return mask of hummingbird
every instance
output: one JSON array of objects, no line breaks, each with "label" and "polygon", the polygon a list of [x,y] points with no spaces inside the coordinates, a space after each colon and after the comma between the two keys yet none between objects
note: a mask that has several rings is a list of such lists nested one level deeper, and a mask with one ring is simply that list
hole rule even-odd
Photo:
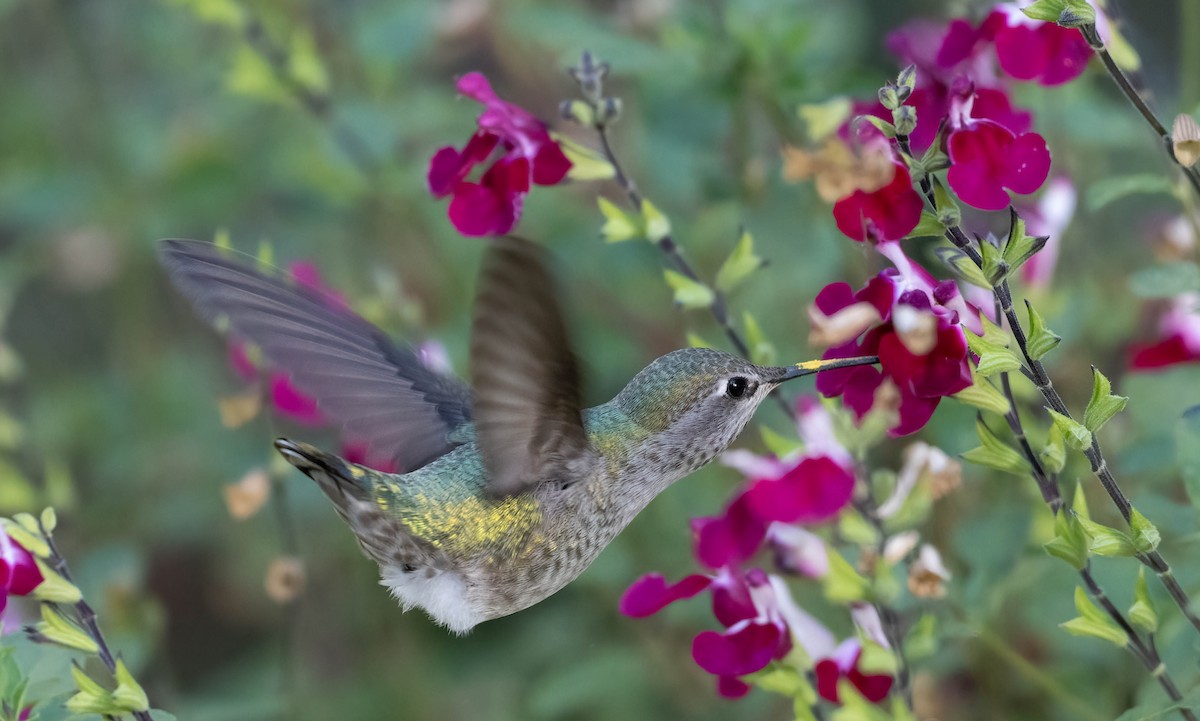
[{"label": "hummingbird", "polygon": [[824,370],[878,362],[875,357],[812,361],[781,367],[761,366],[716,349],[686,348],[662,355],[639,372],[610,402],[583,409],[581,377],[544,248],[515,236],[491,240],[485,251],[475,299],[469,349],[470,385],[427,368],[416,354],[349,309],[280,274],[272,274],[209,242],[163,240],[159,257],[174,284],[204,318],[257,347],[271,367],[288,372],[297,388],[315,398],[323,415],[342,424],[346,436],[367,441],[371,456],[393,458],[400,472],[386,473],[349,461],[300,441],[278,438],[274,445],[285,459],[316,482],[354,534],[365,555],[379,565],[381,580],[407,611],[417,607],[455,634],[535,605],[577,578],[642,509],[672,484],[711,461],[739,435],[759,405],[782,383]]}]

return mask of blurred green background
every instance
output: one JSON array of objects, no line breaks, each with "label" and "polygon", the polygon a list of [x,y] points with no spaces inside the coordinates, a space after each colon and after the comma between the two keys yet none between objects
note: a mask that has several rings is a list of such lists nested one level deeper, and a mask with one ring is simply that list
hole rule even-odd
[{"label": "blurred green background", "polygon": [[[1,389],[0,513],[57,505],[62,545],[115,646],[123,650],[156,704],[188,719],[511,719],[788,718],[787,702],[759,692],[740,702],[721,701],[689,656],[690,638],[714,622],[700,600],[645,621],[620,618],[616,602],[628,582],[653,569],[675,578],[692,570],[686,519],[716,512],[739,480],[728,468],[709,468],[666,492],[575,584],[534,608],[454,639],[416,613],[402,615],[315,486],[295,472],[286,479],[287,503],[307,570],[307,589],[292,606],[280,606],[264,593],[265,569],[286,547],[277,506],[242,521],[229,518],[220,489],[272,461],[269,440],[281,432],[327,443],[331,437],[261,417],[239,429],[223,427],[215,400],[244,390],[227,365],[224,345],[169,288],[153,257],[156,238],[211,238],[221,229],[249,253],[269,241],[279,262],[307,258],[383,326],[413,341],[439,339],[463,372],[473,283],[481,244],[456,234],[424,187],[425,164],[439,146],[466,142],[479,107],[454,95],[454,78],[470,69],[484,70],[504,97],[550,120],[575,89],[564,71],[586,48],[612,63],[611,91],[626,101],[614,141],[632,176],[671,220],[690,260],[710,278],[745,226],[771,264],[730,300],[736,315],[752,310],[785,361],[811,357],[804,309],[824,283],[865,280],[880,262],[840,235],[811,188],[781,182],[779,149],[804,140],[796,105],[840,95],[869,96],[896,68],[881,47],[884,34],[907,19],[982,11],[982,3],[878,0],[544,0],[275,0],[243,6],[264,26],[267,40],[310,61],[298,70],[326,89],[329,105],[306,111],[275,83],[247,35],[211,16],[213,2],[0,0],[0,340],[17,360]],[[1200,374],[1192,369],[1123,377],[1125,345],[1148,332],[1150,317],[1126,284],[1129,271],[1151,264],[1149,236],[1180,207],[1172,198],[1139,196],[1091,210],[1088,189],[1100,178],[1169,169],[1151,135],[1096,68],[1066,88],[1019,87],[1018,96],[1084,199],[1064,242],[1058,279],[1039,307],[1066,341],[1051,363],[1068,399],[1081,408],[1089,388],[1088,364],[1103,367],[1133,401],[1107,435],[1132,497],[1163,529],[1180,578],[1195,590],[1194,513],[1178,489],[1173,432],[1180,411],[1200,401]],[[1066,638],[1053,626],[1071,616],[1072,575],[1039,550],[1048,520],[1028,481],[968,467],[963,490],[939,504],[929,531],[956,572],[941,651],[923,664],[926,699],[943,719],[1060,718],[1082,706],[1107,719],[1141,695],[1143,674],[1125,655],[1094,640]],[[684,344],[689,330],[720,346],[723,338],[707,315],[674,310],[657,250],[645,243],[603,244],[594,196],[611,185],[579,184],[532,192],[519,230],[553,247],[589,380],[588,403],[607,401],[650,358]],[[1129,37],[1143,54],[1147,86],[1167,118],[1199,103],[1200,63],[1187,63],[1200,27],[1186,0],[1126,4]],[[970,409],[946,402],[922,437],[954,454],[974,445]],[[1177,679],[1188,688],[1198,676],[1194,651],[1173,620],[1162,635]],[[1112,562],[1097,569],[1127,606],[1135,564]],[[783,414],[768,404],[759,420],[785,430]],[[894,462],[906,442],[895,442],[879,461]],[[813,608],[843,630],[844,618]]]}]

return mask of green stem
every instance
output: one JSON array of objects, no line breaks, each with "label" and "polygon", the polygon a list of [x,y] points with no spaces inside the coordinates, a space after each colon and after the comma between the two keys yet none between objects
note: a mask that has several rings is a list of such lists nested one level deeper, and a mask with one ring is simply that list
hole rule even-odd
[{"label": "green stem", "polygon": [[[636,212],[641,212],[644,198],[633,179],[626,173],[615,153],[610,142],[606,126],[600,122],[593,126],[600,142],[602,152],[614,170],[614,180],[623,189],[630,204]],[[743,357],[749,359],[751,355],[748,345],[733,325],[729,317],[728,307],[724,294],[714,287],[709,286],[713,293],[713,300],[709,307],[710,312],[738,353]],[[679,245],[671,235],[667,234],[655,243],[671,265],[680,273],[692,281],[706,285],[691,264],[683,255]],[[774,396],[783,412],[791,419],[795,420],[795,413],[790,404],[777,392]]]},{"label": "green stem", "polygon": [[[111,674],[116,675],[116,657],[112,652],[99,626],[94,609],[82,597],[72,606],[80,623],[91,639],[96,643],[99,657]],[[50,560],[55,572],[68,582],[74,584],[65,557],[59,552],[51,534],[39,523],[40,528],[50,550]],[[132,711],[132,715],[139,721],[153,721],[148,711]]]},{"label": "green stem", "polygon": [[1078,718],[1090,721],[1108,721],[1108,717],[1092,708],[1042,668],[1032,663],[1010,647],[999,637],[986,628],[979,628],[977,638],[980,642],[997,656],[1009,664],[1019,675],[1073,712]]},{"label": "green stem", "polygon": [[[1175,156],[1172,147],[1172,139],[1169,132],[1134,86],[1129,78],[1117,64],[1105,47],[1094,25],[1085,25],[1080,27],[1080,31],[1101,61],[1110,76],[1124,95],[1159,137],[1170,158],[1182,171],[1197,194],[1200,195],[1200,175],[1195,168],[1181,164]],[[1193,4],[1189,2],[1183,5]]]},{"label": "green stem", "polygon": [[[1117,608],[1092,574],[1089,565],[1077,570],[1090,596],[1127,635],[1129,642],[1126,647],[1160,685],[1173,702],[1181,702],[1182,696],[1153,644],[1153,636],[1146,642],[1121,611]],[[1010,410],[1006,418],[1014,435],[1018,440],[1022,453],[1030,464],[1032,475],[1052,513],[1056,516],[1064,506],[1058,485],[1047,473],[1027,440],[1016,399],[1012,391],[1007,373],[1001,373],[1003,393],[1009,402]],[[1186,721],[1198,721],[1190,709],[1183,708],[1179,711]]]}]

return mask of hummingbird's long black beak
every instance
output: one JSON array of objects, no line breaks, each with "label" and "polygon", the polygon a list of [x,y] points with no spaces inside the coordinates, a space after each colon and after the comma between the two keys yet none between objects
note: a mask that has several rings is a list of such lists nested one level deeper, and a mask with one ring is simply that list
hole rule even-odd
[{"label": "hummingbird's long black beak", "polygon": [[875,364],[879,362],[878,356],[863,356],[857,357],[823,360],[815,360],[798,363],[792,366],[778,368],[779,375],[768,380],[777,384],[790,380],[828,370]]}]

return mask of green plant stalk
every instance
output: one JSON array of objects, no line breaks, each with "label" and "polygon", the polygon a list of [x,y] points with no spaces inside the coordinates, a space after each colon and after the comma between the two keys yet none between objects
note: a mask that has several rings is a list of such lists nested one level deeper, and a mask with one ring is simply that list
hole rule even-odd
[{"label": "green plant stalk", "polygon": [[[1112,602],[1091,572],[1090,564],[1077,570],[1090,596],[1128,636],[1130,642],[1125,646],[1158,683],[1173,702],[1181,702],[1182,696],[1153,643],[1153,636],[1147,643],[1123,614]],[[1002,392],[1009,401],[1010,411],[1005,417],[1031,469],[1031,475],[1041,491],[1053,515],[1063,512],[1064,502],[1056,479],[1049,476],[1027,440],[1016,399],[1012,391],[1008,373],[1000,373]],[[1199,721],[1190,708],[1180,708],[1180,713],[1186,721]]]},{"label": "green plant stalk", "polygon": [[[1074,418],[1054,386],[1043,364],[1030,356],[1026,334],[1013,306],[1013,297],[1008,281],[1004,280],[992,288],[994,298],[1008,322],[1012,334],[1025,361],[1022,371],[1034,384],[1052,409],[1068,418]],[[1140,554],[1136,557],[1154,572],[1180,610],[1196,630],[1200,633],[1200,617],[1192,611],[1188,595],[1174,576],[1170,566],[1160,552],[1155,550],[1146,554]],[[1093,434],[1091,446],[1083,451],[1094,473],[1128,525],[1132,515],[1132,505],[1120,487],[1107,463],[1095,434]],[[982,268],[982,256],[959,226],[947,226],[945,235],[956,247],[967,255],[978,267]],[[922,182],[922,191],[931,209],[937,213],[936,201],[930,184]],[[912,159],[907,136],[897,136],[897,146],[907,158]]]},{"label": "green plant stalk", "polygon": [[[1094,24],[1085,24],[1078,29],[1099,58],[1110,76],[1127,99],[1159,137],[1169,157],[1182,171],[1196,193],[1200,196],[1200,173],[1195,168],[1182,165],[1175,156],[1172,147],[1172,138],[1166,127],[1158,118],[1124,72],[1117,64],[1106,48]],[[1190,39],[1184,43],[1185,47],[1194,43]],[[1189,5],[1194,3],[1183,3]]]},{"label": "green plant stalk", "polygon": [[366,180],[372,180],[376,175],[378,169],[366,142],[347,126],[336,122],[333,103],[330,94],[316,92],[297,81],[289,68],[289,60],[285,51],[272,42],[258,16],[248,6],[242,5],[246,18],[243,34],[248,45],[268,63],[277,81],[284,86],[302,108],[310,115],[329,130],[335,142],[345,154],[355,168]]},{"label": "green plant stalk", "polygon": [[[729,316],[728,307],[724,294],[714,286],[703,283],[698,273],[683,254],[677,242],[669,232],[655,243],[666,259],[678,272],[690,280],[708,286],[713,293],[713,301],[708,306],[711,314],[737,352],[743,357],[749,359],[751,352],[748,345],[734,326]],[[585,100],[592,105],[594,120],[592,127],[599,141],[601,151],[614,170],[614,180],[623,191],[634,211],[641,212],[644,198],[633,179],[626,173],[613,148],[608,135],[608,129],[596,99],[602,95],[602,76],[596,75],[591,79],[595,84],[595,93],[585,93]],[[781,394],[775,393],[775,397],[781,409],[790,419],[795,420],[795,412]],[[595,69],[589,56],[585,56],[581,72],[589,72]]]},{"label": "green plant stalk", "polygon": [[989,629],[980,627],[976,637],[984,646],[1011,665],[1018,674],[1070,709],[1077,717],[1091,721],[1108,721],[1108,717],[1096,711],[1042,669],[1035,665],[1009,646]]},{"label": "green plant stalk", "polygon": [[[110,673],[116,675],[116,659],[106,641],[98,624],[95,611],[85,599],[81,598],[73,606],[77,619],[87,634],[96,644],[98,648],[98,655]],[[74,584],[69,571],[66,560],[58,550],[52,536],[39,522],[42,534],[46,541],[51,553],[50,560],[55,572],[68,582]],[[153,721],[149,711],[132,711],[132,715],[139,721]]]},{"label": "green plant stalk", "polygon": [[[900,615],[891,605],[876,601],[874,604],[879,614],[884,632],[897,663],[896,686],[910,710],[913,706],[910,665],[904,652],[903,643],[904,637]],[[853,501],[853,507],[872,525],[877,537],[875,553],[878,558],[882,559],[887,537],[883,524],[877,513],[877,503],[869,482],[866,486],[867,493],[865,498]],[[860,470],[856,475],[863,477],[867,476]]]}]

